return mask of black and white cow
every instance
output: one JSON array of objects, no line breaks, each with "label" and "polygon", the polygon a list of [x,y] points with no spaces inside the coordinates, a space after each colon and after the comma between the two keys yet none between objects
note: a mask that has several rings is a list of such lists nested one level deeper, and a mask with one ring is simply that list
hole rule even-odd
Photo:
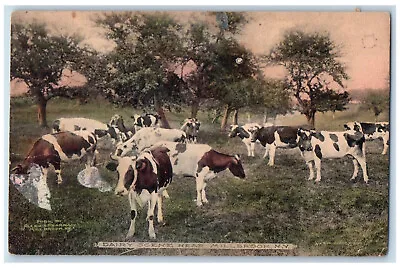
[{"label": "black and white cow", "polygon": [[184,131],[177,129],[169,129],[150,127],[142,128],[135,133],[130,139],[123,143],[118,144],[115,151],[114,156],[125,156],[130,153],[134,154],[140,152],[145,149],[150,147],[156,143],[160,141],[165,141],[186,142],[186,135]]},{"label": "black and white cow", "polygon": [[124,123],[124,121],[121,115],[117,114],[115,114],[111,119],[108,125],[114,128],[116,133],[118,137],[118,141],[123,142],[127,141],[130,138],[134,135],[135,131],[135,129],[133,128],[127,128]]},{"label": "black and white cow", "polygon": [[269,154],[269,160],[268,165],[273,167],[275,156],[276,148],[296,148],[297,144],[297,132],[298,128],[289,126],[265,126],[267,127],[256,128],[249,131],[251,134],[251,142],[259,141],[265,148],[266,146],[266,151],[263,158],[266,158]]},{"label": "black and white cow", "polygon": [[156,203],[158,209],[157,218],[158,222],[163,222],[162,203],[162,193],[172,181],[172,168],[169,156],[167,155],[168,149],[163,147],[158,147],[151,150],[144,151],[136,157],[115,157],[111,156],[111,158],[118,161],[118,166],[107,165],[110,170],[117,170],[119,175],[118,183],[115,190],[115,194],[123,196],[128,195],[131,211],[131,223],[128,233],[126,237],[129,238],[133,236],[135,232],[135,223],[138,212],[138,208],[143,207],[147,202],[148,206],[147,219],[149,226],[148,231],[150,238],[156,238],[153,221]]},{"label": "black and white cow", "polygon": [[173,172],[176,175],[181,175],[189,177],[194,177],[196,180],[197,199],[196,200],[197,206],[202,206],[203,203],[208,203],[205,190],[207,182],[217,176],[222,171],[229,169],[234,176],[244,179],[245,177],[245,173],[239,156],[237,155],[232,156],[215,151],[209,145],[203,144],[191,144],[163,141],[154,145],[154,147],[164,147],[169,149],[168,153],[172,164]]},{"label": "black and white cow", "polygon": [[61,162],[65,162],[67,163],[85,157],[87,160],[86,167],[92,167],[95,163],[95,153],[97,141],[96,137],[93,133],[86,131],[76,131],[74,132],[62,132],[44,135],[36,141],[24,160],[22,164],[20,164],[10,171],[19,174],[26,174],[31,164],[36,164],[43,168],[44,181],[46,181],[49,166],[52,165],[54,168],[58,178],[57,183],[62,184],[61,167]]},{"label": "black and white cow", "polygon": [[360,132],[355,131],[337,132],[306,130],[300,128],[298,131],[299,140],[298,145],[302,155],[308,165],[310,173],[308,180],[314,180],[314,174],[312,161],[314,162],[317,173],[316,182],[321,180],[321,159],[341,158],[347,155],[353,156],[354,171],[351,180],[355,180],[359,169],[358,165],[362,167],[364,181],[368,184],[368,179],[365,154],[365,136]]},{"label": "black and white cow", "polygon": [[85,118],[59,118],[53,122],[52,129],[53,127],[53,133],[56,133],[64,131],[77,131],[82,130],[92,132],[98,137],[96,138],[102,138],[107,136],[111,138],[116,142],[119,140],[119,136],[118,136],[116,128],[96,120]]},{"label": "black and white cow", "polygon": [[197,138],[201,123],[195,118],[186,118],[184,122],[182,126],[181,125],[181,130],[182,130],[186,133],[187,141],[193,143],[197,143]]},{"label": "black and white cow", "polygon": [[160,117],[161,116],[147,113],[140,115],[136,114],[130,118],[132,118],[134,119],[134,123],[135,131],[137,131],[144,127],[159,127],[159,123]]},{"label": "black and white cow", "polygon": [[[239,137],[245,145],[248,153],[248,156],[255,156],[255,142],[252,142],[251,135],[252,133],[262,127],[257,123],[249,123],[241,126],[237,125],[231,125],[229,134],[228,135],[230,138]],[[266,127],[269,126],[272,126],[272,124],[266,123],[262,126]]]},{"label": "black and white cow", "polygon": [[369,140],[382,139],[383,141],[383,150],[381,154],[386,154],[389,146],[389,135],[390,129],[389,122],[378,122],[374,123],[370,122],[349,122],[343,125],[346,130],[362,131],[360,132],[364,133],[366,139]]}]

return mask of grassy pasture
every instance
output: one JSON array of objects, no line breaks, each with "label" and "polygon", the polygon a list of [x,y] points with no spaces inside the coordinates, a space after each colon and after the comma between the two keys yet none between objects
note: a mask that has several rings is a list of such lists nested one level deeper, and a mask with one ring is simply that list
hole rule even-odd
[{"label": "grassy pasture", "polygon": [[[198,209],[195,203],[195,180],[189,178],[175,177],[168,191],[171,197],[164,202],[165,225],[155,224],[158,242],[216,242],[293,243],[299,247],[289,255],[312,256],[376,256],[387,254],[388,228],[388,211],[389,157],[380,155],[382,144],[376,141],[367,143],[367,161],[370,183],[365,186],[360,173],[356,183],[349,182],[353,168],[351,159],[324,160],[322,166],[322,181],[318,183],[307,181],[308,169],[297,151],[278,149],[274,167],[267,167],[267,161],[261,158],[264,150],[258,145],[255,158],[248,157],[245,147],[238,138],[230,139],[224,133],[220,133],[218,124],[211,124],[207,112],[200,112],[199,117],[202,122],[199,141],[212,146],[219,151],[230,154],[237,153],[241,154],[247,177],[244,181],[234,177],[227,171],[208,183],[207,193],[210,203]],[[49,173],[48,183],[52,197],[52,212],[44,210],[29,203],[13,186],[9,187],[9,253],[28,255],[107,255],[124,253],[124,249],[94,249],[93,244],[99,241],[123,241],[130,224],[130,210],[127,198],[117,197],[112,192],[102,193],[95,189],[84,188],[76,181],[76,176],[84,165],[76,162],[63,167],[64,184],[57,186],[55,173]],[[10,159],[12,167],[22,160],[35,140],[47,131],[36,126],[36,107],[27,99],[19,98],[11,100]],[[128,126],[132,122],[129,116],[136,112],[127,108],[117,108],[105,102],[94,102],[79,106],[76,102],[57,99],[48,104],[48,123],[60,117],[83,116],[107,122],[113,114],[120,113],[126,120]],[[357,106],[353,106],[344,112],[317,114],[317,129],[340,130],[344,122],[355,120],[375,121],[372,114],[359,111]],[[248,250],[244,251],[136,250],[125,254],[132,255],[282,255],[282,252]],[[107,181],[115,185],[117,175],[105,169],[110,150],[103,150],[98,160],[100,173]],[[134,241],[149,241],[144,210],[138,216]],[[276,118],[276,124],[296,125],[306,123],[303,115],[290,115]],[[45,221],[66,224],[64,230],[53,230],[31,229],[35,225]],[[188,113],[167,113],[171,126],[178,127]],[[252,115],[252,120],[261,121],[263,115]],[[245,123],[247,118],[243,112],[239,121]],[[387,120],[387,115],[382,115],[381,120]]]}]

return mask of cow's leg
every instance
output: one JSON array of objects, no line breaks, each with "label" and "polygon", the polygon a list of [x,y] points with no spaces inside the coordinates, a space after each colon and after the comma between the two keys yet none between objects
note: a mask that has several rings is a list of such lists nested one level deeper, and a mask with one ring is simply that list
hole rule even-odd
[{"label": "cow's leg", "polygon": [[269,154],[270,147],[269,146],[271,145],[267,144],[266,144],[265,148],[265,152],[263,156],[263,158],[266,158]]},{"label": "cow's leg", "polygon": [[165,220],[163,220],[162,203],[162,194],[160,194],[162,193],[158,194],[157,207],[157,220],[160,224],[161,223]]},{"label": "cow's leg", "polygon": [[255,155],[255,142],[251,142],[250,144],[251,156],[254,157]]},{"label": "cow's leg", "polygon": [[196,176],[196,183],[197,197],[196,202],[197,206],[202,206],[202,193],[204,181],[204,177],[202,176]]},{"label": "cow's leg", "polygon": [[64,181],[63,180],[61,174],[61,164],[60,162],[57,162],[53,163],[53,164],[55,171],[55,172],[57,176],[57,183],[60,184]]},{"label": "cow's leg", "polygon": [[313,165],[312,161],[310,161],[306,163],[309,169],[309,176],[308,180],[313,180],[314,178],[314,174]]},{"label": "cow's leg", "polygon": [[248,156],[251,156],[251,142],[249,142],[248,140],[244,142],[248,153]]},{"label": "cow's leg", "polygon": [[383,150],[381,154],[384,155],[386,154],[389,146],[389,141],[387,137],[383,137]]},{"label": "cow's leg", "polygon": [[207,183],[205,182],[203,183],[202,192],[202,201],[203,203],[207,203],[209,202],[207,198],[206,199],[206,194],[205,190],[206,186]]},{"label": "cow's leg", "polygon": [[353,174],[350,180],[352,181],[356,179],[357,175],[358,175],[359,167],[358,161],[354,158],[353,160],[354,170]]},{"label": "cow's leg", "polygon": [[317,156],[314,160],[317,176],[316,177],[316,182],[322,181],[321,180],[321,158],[320,160]]},{"label": "cow's leg", "polygon": [[274,166],[274,161],[276,149],[276,146],[273,144],[271,144],[270,147],[269,155],[269,159],[268,166]]},{"label": "cow's leg", "polygon": [[135,222],[137,215],[137,204],[135,198],[136,193],[135,192],[131,190],[128,195],[131,211],[131,221],[129,230],[126,236],[126,238],[130,238],[134,235],[135,231]]},{"label": "cow's leg", "polygon": [[151,239],[155,239],[156,237],[155,231],[154,228],[154,213],[155,207],[157,203],[159,196],[157,193],[153,192],[151,195],[150,200],[150,202],[147,215],[147,219],[149,226],[148,232]]},{"label": "cow's leg", "polygon": [[366,163],[366,158],[357,154],[358,155],[353,155],[356,160],[357,160],[360,165],[363,172],[363,178],[365,183],[368,183],[368,177]]}]

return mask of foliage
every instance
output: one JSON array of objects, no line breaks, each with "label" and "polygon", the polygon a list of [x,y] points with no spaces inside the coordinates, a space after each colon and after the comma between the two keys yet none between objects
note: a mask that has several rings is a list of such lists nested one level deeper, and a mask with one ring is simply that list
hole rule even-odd
[{"label": "foliage", "polygon": [[10,79],[22,79],[29,88],[29,93],[35,97],[36,101],[42,108],[40,116],[43,118],[40,124],[44,126],[47,124],[45,118],[45,106],[48,100],[56,96],[73,98],[82,93],[79,89],[62,86],[58,84],[65,70],[68,69],[72,70],[73,65],[78,55],[82,55],[82,49],[78,47],[79,38],[75,36],[55,36],[48,33],[44,25],[38,24],[23,25],[16,23],[11,25],[11,58]]},{"label": "foliage", "polygon": [[365,106],[365,108],[374,112],[375,117],[377,117],[384,111],[385,111],[389,110],[390,100],[390,94],[389,90],[379,91],[370,90],[367,94],[363,101],[363,103]]},{"label": "foliage", "polygon": [[301,31],[292,31],[286,33],[282,41],[274,47],[271,54],[267,59],[270,63],[280,64],[285,67],[288,72],[288,77],[286,83],[286,89],[290,91],[298,101],[302,113],[305,114],[310,123],[314,124],[315,113],[319,111],[323,112],[328,111],[343,110],[350,99],[347,92],[337,93],[335,89],[339,88],[343,88],[343,81],[349,78],[346,72],[343,64],[338,61],[340,55],[337,47],[327,34],[313,33],[309,34]]},{"label": "foliage", "polygon": [[182,85],[181,80],[174,72],[174,66],[182,57],[182,48],[180,40],[180,36],[181,26],[169,16],[165,14],[135,14],[128,12],[106,14],[97,20],[98,24],[107,29],[107,37],[111,39],[116,43],[116,48],[108,55],[108,59],[109,68],[108,72],[109,78],[109,88],[106,92],[106,96],[113,101],[125,105],[138,106],[144,108],[149,106],[153,107],[158,105],[169,108],[178,107],[182,100],[180,90]]}]

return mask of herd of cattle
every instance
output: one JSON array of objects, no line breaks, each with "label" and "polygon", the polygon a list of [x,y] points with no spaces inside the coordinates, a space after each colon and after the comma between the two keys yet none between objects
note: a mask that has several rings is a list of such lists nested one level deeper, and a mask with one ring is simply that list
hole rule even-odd
[{"label": "herd of cattle", "polygon": [[[156,204],[158,209],[157,218],[158,222],[163,222],[162,205],[162,197],[169,197],[166,190],[174,175],[196,178],[197,203],[198,207],[208,202],[205,190],[207,182],[228,168],[235,177],[245,178],[245,173],[239,155],[230,155],[215,151],[210,145],[196,143],[201,124],[196,118],[187,118],[180,129],[167,129],[159,127],[159,117],[151,114],[133,115],[134,124],[131,128],[125,127],[122,116],[114,115],[108,124],[85,118],[61,118],[54,121],[52,134],[46,134],[37,140],[23,162],[10,171],[19,174],[26,174],[31,164],[35,163],[43,168],[43,179],[47,180],[47,171],[51,164],[55,168],[58,184],[62,183],[61,162],[67,163],[76,159],[85,159],[87,168],[92,167],[96,164],[97,144],[100,139],[111,139],[116,151],[109,156],[113,161],[108,164],[107,169],[118,172],[118,181],[115,191],[116,195],[128,196],[131,209],[131,223],[127,237],[133,236],[135,232],[135,222],[138,208],[148,205],[147,220],[149,224],[149,237],[155,238],[153,221]],[[354,170],[351,180],[355,180],[361,165],[364,181],[368,183],[365,142],[368,139],[383,139],[383,154],[387,153],[389,142],[389,122],[369,123],[349,122],[344,125],[345,130],[340,132],[320,131],[298,127],[284,126],[276,126],[269,124],[260,125],[256,123],[231,126],[229,137],[239,137],[247,148],[248,156],[254,157],[255,145],[259,143],[266,148],[264,158],[269,157],[268,165],[274,166],[276,148],[298,148],[310,171],[309,180],[314,180],[314,163],[316,171],[316,181],[321,181],[321,160],[325,158],[339,158],[349,155],[353,158]]]}]

